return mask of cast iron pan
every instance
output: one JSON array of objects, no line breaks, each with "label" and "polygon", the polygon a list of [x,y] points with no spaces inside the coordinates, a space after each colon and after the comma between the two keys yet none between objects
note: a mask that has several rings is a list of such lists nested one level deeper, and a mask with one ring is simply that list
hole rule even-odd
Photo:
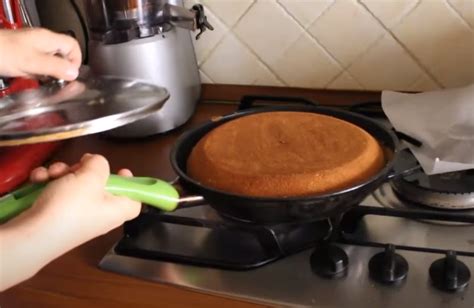
[{"label": "cast iron pan", "polygon": [[[399,141],[393,132],[367,117],[350,112],[314,106],[279,106],[277,107],[264,107],[249,109],[214,119],[183,134],[177,141],[171,153],[171,165],[179,177],[179,182],[186,191],[204,197],[205,201],[222,215],[227,217],[246,222],[257,223],[279,223],[312,220],[320,220],[337,216],[357,205],[380,185],[396,176],[414,171],[409,169],[398,174],[392,168],[399,155],[398,145]],[[210,131],[222,124],[235,119],[253,114],[273,111],[294,111],[316,113],[332,116],[352,123],[362,128],[372,135],[386,151],[386,165],[377,174],[363,183],[338,192],[322,195],[283,198],[251,197],[229,193],[211,188],[201,184],[189,176],[186,169],[187,160],[193,148],[200,139]]]}]

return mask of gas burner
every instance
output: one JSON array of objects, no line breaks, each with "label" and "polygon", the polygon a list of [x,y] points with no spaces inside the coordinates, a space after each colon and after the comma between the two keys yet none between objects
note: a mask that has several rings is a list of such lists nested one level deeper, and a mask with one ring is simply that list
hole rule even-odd
[{"label": "gas burner", "polygon": [[[422,171],[405,177],[394,179],[391,183],[392,188],[401,199],[409,202],[439,209],[456,210],[461,210],[474,209],[474,169],[470,170],[453,172],[435,175],[427,175]],[[399,159],[394,166],[395,170],[404,170],[417,163],[416,159],[409,151],[404,151],[405,155],[401,155]]]},{"label": "gas burner", "polygon": [[[445,212],[448,213],[457,213],[462,214],[468,216],[474,217],[474,209],[469,209],[454,211],[450,209],[429,206],[419,203],[417,203],[407,200],[407,198],[402,198],[399,193],[397,193],[393,187],[393,183],[389,184],[385,184],[381,186],[375,191],[372,193],[372,197],[381,205],[384,207],[398,210],[427,211],[438,211],[441,213]],[[446,225],[454,225],[452,226],[472,224],[467,222],[460,222],[436,220],[417,219],[424,222],[435,224]]]},{"label": "gas burner", "polygon": [[421,172],[416,174],[392,181],[392,187],[401,199],[428,206],[442,209],[459,210],[474,209],[474,170],[461,171],[429,176]]}]

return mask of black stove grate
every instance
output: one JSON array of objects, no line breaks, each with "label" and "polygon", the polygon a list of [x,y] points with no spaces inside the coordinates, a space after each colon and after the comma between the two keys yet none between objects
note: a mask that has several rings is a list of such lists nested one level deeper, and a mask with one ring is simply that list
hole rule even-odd
[{"label": "black stove grate", "polygon": [[[346,244],[370,247],[386,247],[387,243],[382,243],[360,240],[350,235],[357,229],[361,220],[366,216],[373,215],[411,219],[418,220],[426,220],[444,222],[453,222],[474,224],[474,215],[472,212],[456,211],[448,211],[428,209],[405,209],[407,210],[380,207],[362,206],[355,207],[345,214],[340,223],[340,231],[337,237],[337,242]],[[462,256],[474,257],[474,251],[447,250],[429,247],[421,247],[401,245],[396,245],[396,249],[432,253],[445,254],[449,251],[453,251]]]},{"label": "black stove grate", "polygon": [[[170,261],[202,266],[236,270],[246,270],[256,268],[290,255],[315,246],[319,242],[327,237],[332,229],[328,221],[314,221],[306,223],[291,223],[275,225],[258,225],[239,222],[227,219],[218,220],[165,214],[152,209],[124,225],[124,236],[115,247],[116,253],[129,256],[150,259]],[[198,243],[195,242],[196,237],[204,239]],[[193,234],[188,238],[186,234]]]},{"label": "black stove grate", "polygon": [[[364,216],[375,215],[413,219],[435,220],[468,223],[474,223],[474,215],[467,215],[462,212],[428,210],[405,210],[365,206],[355,206],[340,219],[271,225],[263,225],[243,223],[223,218],[219,219],[197,218],[163,213],[153,209],[142,214],[136,219],[125,224],[124,231],[124,236],[115,247],[116,253],[141,258],[176,262],[194,265],[235,270],[247,270],[257,268],[301,251],[315,247],[329,247],[329,244],[345,244],[384,248],[387,243],[382,243],[363,241],[351,236]],[[396,249],[433,253],[446,254],[448,250],[424,247],[401,246],[397,244]],[[474,251],[454,251],[459,255],[473,257]],[[195,241],[196,236],[205,240],[199,243]],[[188,238],[187,233],[194,236]]]}]

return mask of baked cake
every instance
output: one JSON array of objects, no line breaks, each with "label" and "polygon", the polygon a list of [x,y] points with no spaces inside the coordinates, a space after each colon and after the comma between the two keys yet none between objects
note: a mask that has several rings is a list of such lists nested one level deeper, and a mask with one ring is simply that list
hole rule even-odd
[{"label": "baked cake", "polygon": [[258,197],[289,197],[324,194],[344,189],[362,182],[376,174],[384,165],[384,155],[381,147],[375,139],[366,131],[351,123],[334,117],[308,112],[277,111],[260,113],[241,117],[218,126],[203,137],[194,147],[188,159],[187,166],[188,175],[208,187],[235,194]]}]

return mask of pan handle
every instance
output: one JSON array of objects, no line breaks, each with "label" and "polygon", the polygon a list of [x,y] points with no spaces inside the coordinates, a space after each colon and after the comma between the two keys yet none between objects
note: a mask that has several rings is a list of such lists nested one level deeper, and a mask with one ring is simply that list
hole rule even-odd
[{"label": "pan handle", "polygon": [[386,177],[386,181],[393,180],[402,177],[408,176],[422,171],[421,165],[418,162],[409,149],[403,149],[399,154],[395,162],[395,167],[390,171]]},{"label": "pan handle", "polygon": [[170,186],[171,184],[178,192],[180,196],[184,196],[179,198],[179,208],[185,208],[203,205],[203,204],[207,203],[203,196],[195,195],[187,195],[186,191],[182,186],[180,182],[180,178],[178,175],[174,180],[170,182]]},{"label": "pan handle", "polygon": [[416,166],[411,167],[400,172],[398,172],[392,169],[389,173],[386,178],[387,181],[396,179],[402,177],[408,176],[419,172],[422,170],[420,165],[416,165]]},{"label": "pan handle", "polygon": [[[179,194],[173,185],[167,182],[157,179],[145,177],[123,177],[116,175],[110,175],[106,185],[106,190],[113,194],[127,197],[131,199],[157,208],[164,211],[174,211],[180,201]],[[3,223],[16,216],[31,207],[31,206],[46,186],[46,182],[39,184],[28,184],[13,192],[1,198],[0,199],[0,223]]]},{"label": "pan handle", "polygon": [[162,180],[148,177],[124,177],[116,175],[110,175],[106,185],[106,190],[113,194],[123,196],[157,208],[164,211],[174,211],[180,201],[179,194],[175,187],[171,184]]}]

